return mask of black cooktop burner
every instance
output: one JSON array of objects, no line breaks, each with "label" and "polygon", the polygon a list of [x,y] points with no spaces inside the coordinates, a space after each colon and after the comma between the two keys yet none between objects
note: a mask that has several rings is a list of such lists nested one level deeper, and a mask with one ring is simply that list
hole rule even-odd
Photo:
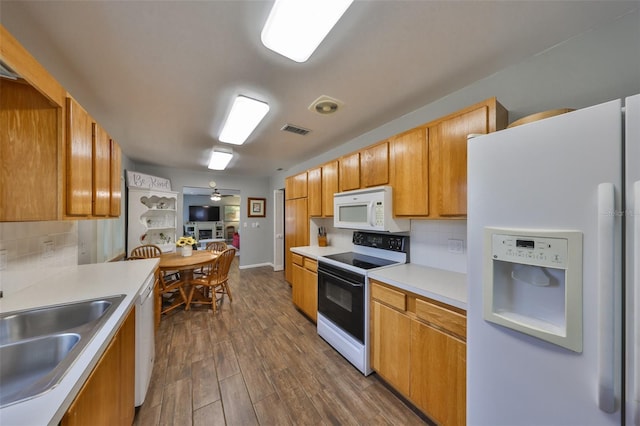
[{"label": "black cooktop burner", "polygon": [[386,259],[350,252],[336,254],[323,256],[324,257],[359,268],[367,270],[383,266],[394,264],[399,262]]}]

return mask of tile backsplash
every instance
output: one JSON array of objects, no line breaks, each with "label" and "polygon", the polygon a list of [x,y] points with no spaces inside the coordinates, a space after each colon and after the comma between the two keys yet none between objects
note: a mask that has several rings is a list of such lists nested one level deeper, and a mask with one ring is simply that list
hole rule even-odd
[{"label": "tile backsplash", "polygon": [[45,266],[50,274],[52,268],[64,267],[76,265],[78,261],[78,242],[77,221],[47,221],[45,222],[28,222],[0,223],[0,287],[5,297],[30,285],[35,281],[43,278],[39,273]]},{"label": "tile backsplash", "polygon": [[[467,273],[467,257],[466,253],[467,243],[467,222],[464,220],[412,220],[411,223],[410,259],[411,263],[463,273]],[[454,240],[461,241],[461,253],[453,253],[449,251],[449,240]]]},{"label": "tile backsplash", "polygon": [[[412,220],[410,235],[410,262],[425,266],[463,273],[467,272],[466,248],[467,244],[467,220]],[[312,218],[310,229],[310,245],[317,246],[317,234],[319,226],[326,226],[329,245],[342,248],[349,252],[352,248],[352,240],[353,230],[333,228],[333,218]],[[452,253],[449,249],[450,240],[456,240],[461,246],[461,252]]]}]

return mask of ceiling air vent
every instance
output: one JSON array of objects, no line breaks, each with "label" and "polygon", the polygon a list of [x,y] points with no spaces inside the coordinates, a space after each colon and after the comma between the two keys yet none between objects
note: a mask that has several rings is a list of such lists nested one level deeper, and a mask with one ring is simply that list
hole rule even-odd
[{"label": "ceiling air vent", "polygon": [[311,130],[290,124],[285,124],[280,130],[285,131],[293,133],[300,135],[307,135]]}]

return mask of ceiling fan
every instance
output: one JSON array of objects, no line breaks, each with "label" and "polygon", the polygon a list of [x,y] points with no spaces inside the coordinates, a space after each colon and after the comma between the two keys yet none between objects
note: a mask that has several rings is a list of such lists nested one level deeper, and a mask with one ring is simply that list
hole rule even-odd
[{"label": "ceiling fan", "polygon": [[216,187],[216,183],[215,181],[211,181],[210,180],[209,185],[213,190],[212,194],[210,195],[210,199],[213,201],[220,201],[221,199],[221,195],[220,193]]},{"label": "ceiling fan", "polygon": [[209,185],[213,190],[212,194],[210,195],[210,199],[213,201],[220,201],[222,197],[226,197],[233,196],[232,194],[224,195],[222,195],[216,187],[216,183],[215,181],[211,181],[210,180]]}]

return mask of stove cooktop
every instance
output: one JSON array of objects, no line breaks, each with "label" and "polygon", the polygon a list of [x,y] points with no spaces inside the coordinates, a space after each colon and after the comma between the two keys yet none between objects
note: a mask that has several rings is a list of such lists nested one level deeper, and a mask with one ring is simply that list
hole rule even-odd
[{"label": "stove cooktop", "polygon": [[390,260],[376,257],[353,252],[345,252],[336,254],[323,256],[323,257],[349,265],[366,270],[398,263],[397,261]]}]

